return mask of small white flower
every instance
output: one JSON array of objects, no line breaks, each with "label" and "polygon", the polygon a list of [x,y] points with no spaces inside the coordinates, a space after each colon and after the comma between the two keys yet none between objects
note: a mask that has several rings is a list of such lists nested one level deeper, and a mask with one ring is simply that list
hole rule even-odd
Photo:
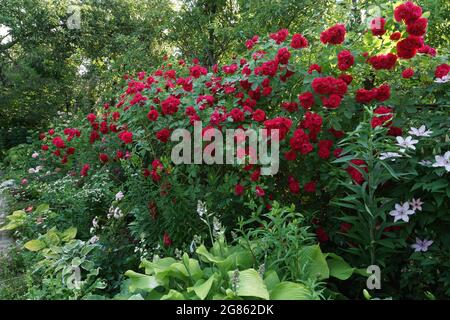
[{"label": "small white flower", "polygon": [[447,172],[450,172],[450,151],[448,151],[442,156],[439,155],[435,156],[435,160],[436,162],[431,166],[436,167],[444,167]]},{"label": "small white flower", "polygon": [[447,75],[441,78],[437,78],[435,81],[434,79],[434,82],[439,83],[445,83],[449,81],[450,81],[450,79],[449,75]]},{"label": "small white flower", "polygon": [[393,159],[390,161],[394,161],[396,159],[394,158],[402,157],[402,155],[398,153],[394,152],[382,152],[384,153],[380,153],[380,155],[379,159],[382,160],[389,159]]},{"label": "small white flower", "polygon": [[36,173],[35,169],[34,168],[30,168],[28,171],[28,173],[32,174]]},{"label": "small white flower", "polygon": [[414,145],[418,143],[418,140],[413,140],[411,136],[404,138],[400,136],[395,137],[397,141],[397,145],[403,148],[405,148],[400,150],[402,153],[404,150],[405,149],[411,149],[415,150],[416,148]]},{"label": "small white flower", "polygon": [[431,130],[427,130],[424,124],[418,128],[415,128],[411,127],[409,132],[408,133],[415,136],[420,137],[429,137],[432,132]]},{"label": "small white flower", "polygon": [[415,252],[426,252],[433,242],[432,240],[426,240],[428,239],[421,240],[418,238],[416,238],[416,243],[410,246],[413,248]]},{"label": "small white flower", "polygon": [[123,215],[121,209],[117,207],[118,208],[115,208],[113,215],[114,218],[116,219],[120,219]]},{"label": "small white flower", "polygon": [[432,165],[432,161],[428,160],[422,160],[418,162],[420,165],[425,166],[430,166]]},{"label": "small white flower", "polygon": [[122,191],[119,191],[115,196],[116,201],[121,201],[124,197],[124,195]]},{"label": "small white flower", "polygon": [[91,237],[89,241],[88,242],[88,243],[93,244],[99,241],[99,237],[95,235],[92,237]]},{"label": "small white flower", "polygon": [[39,156],[39,153],[35,152],[32,154],[32,158],[35,159]]},{"label": "small white flower", "polygon": [[394,222],[397,222],[398,220],[402,220],[405,222],[409,222],[409,216],[414,214],[415,212],[414,211],[410,209],[410,205],[409,202],[406,202],[402,204],[395,204],[395,209],[389,212],[390,215],[394,217]]},{"label": "small white flower", "polygon": [[92,224],[93,228],[97,228],[99,227],[98,222],[98,218],[97,216],[92,220]]},{"label": "small white flower", "polygon": [[422,205],[424,204],[421,200],[420,198],[416,199],[413,198],[410,202],[411,208],[414,211],[419,210],[417,211],[422,211]]}]

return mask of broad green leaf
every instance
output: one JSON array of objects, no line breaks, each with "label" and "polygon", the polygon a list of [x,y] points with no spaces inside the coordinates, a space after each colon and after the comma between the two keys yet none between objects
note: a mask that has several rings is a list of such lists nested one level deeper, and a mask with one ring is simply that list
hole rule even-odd
[{"label": "broad green leaf", "polygon": [[333,253],[329,253],[327,256],[328,258],[327,260],[329,271],[330,276],[334,277],[341,280],[345,280],[349,278],[353,273],[355,269],[350,266],[343,258]]},{"label": "broad green leaf", "polygon": [[[269,293],[265,284],[263,280],[257,271],[253,269],[247,269],[239,272],[239,277],[236,295],[244,297],[256,297],[261,298],[267,300],[269,299]],[[234,271],[229,271],[228,273],[230,280],[233,278]]]},{"label": "broad green leaf", "polygon": [[35,252],[40,250],[46,247],[46,245],[43,241],[35,239],[36,240],[31,240],[24,244],[24,246],[27,250]]},{"label": "broad green leaf", "polygon": [[272,290],[276,285],[280,283],[280,280],[275,270],[270,270],[266,272],[265,276],[264,281],[268,290]]},{"label": "broad green leaf", "polygon": [[204,281],[200,280],[193,288],[194,291],[198,297],[202,300],[203,300],[207,297],[214,282],[215,276],[216,275],[212,275],[207,281]]},{"label": "broad green leaf", "polygon": [[77,233],[77,228],[73,227],[70,227],[60,234],[61,238],[61,240],[66,242],[71,240],[75,238]]},{"label": "broad green leaf", "polygon": [[311,292],[303,285],[299,283],[289,282],[281,282],[272,289],[270,293],[270,299],[273,300],[312,300],[311,296]]},{"label": "broad green leaf", "polygon": [[40,205],[36,208],[34,212],[37,213],[41,213],[49,211],[49,205],[47,204],[42,204]]},{"label": "broad green leaf", "polygon": [[154,276],[150,276],[143,274],[137,273],[131,270],[130,270],[125,273],[126,276],[130,278],[129,290],[132,292],[139,290],[150,291],[159,286],[159,284],[155,278]]},{"label": "broad green leaf", "polygon": [[310,277],[314,277],[320,280],[329,278],[329,271],[325,256],[322,252],[319,245],[313,245],[302,248],[300,252],[300,259],[301,259],[300,263],[305,267],[305,271]]},{"label": "broad green leaf", "polygon": [[165,295],[161,297],[161,300],[185,300],[185,298],[182,293],[179,292],[175,290],[171,289],[168,294]]}]

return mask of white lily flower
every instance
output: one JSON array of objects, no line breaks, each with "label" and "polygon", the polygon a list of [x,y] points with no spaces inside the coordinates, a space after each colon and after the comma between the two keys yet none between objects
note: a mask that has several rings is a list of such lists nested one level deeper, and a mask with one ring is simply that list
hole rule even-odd
[{"label": "white lily flower", "polygon": [[402,220],[405,222],[409,222],[409,216],[414,214],[415,212],[414,211],[410,209],[410,205],[409,202],[406,202],[402,204],[395,204],[395,209],[389,212],[390,215],[394,217],[394,222],[397,222],[398,220]]},{"label": "white lily flower", "polygon": [[410,246],[413,248],[415,252],[426,252],[433,242],[432,240],[426,240],[428,239],[421,240],[418,238],[416,238],[416,243]]},{"label": "white lily flower", "polygon": [[424,203],[422,202],[420,198],[416,199],[413,198],[410,202],[411,208],[412,210],[417,211],[415,210],[422,211],[422,206]]},{"label": "white lily flower", "polygon": [[382,160],[391,159],[392,162],[393,160],[394,162],[395,158],[402,157],[402,155],[398,153],[394,152],[382,152],[384,153],[380,153],[380,155],[379,159]]},{"label": "white lily flower", "polygon": [[424,124],[418,128],[411,127],[409,132],[408,133],[415,136],[420,137],[429,137],[432,132],[431,130],[427,130]]},{"label": "white lily flower", "polygon": [[448,151],[442,156],[439,155],[435,156],[435,160],[436,162],[431,166],[436,167],[444,167],[447,172],[450,172],[450,151]]},{"label": "white lily flower", "polygon": [[418,143],[420,141],[416,140],[412,140],[414,139],[410,136],[404,138],[400,136],[395,137],[397,141],[397,145],[403,148],[405,148],[400,150],[402,152],[404,152],[405,149],[410,149],[415,150],[416,148],[414,145]]}]

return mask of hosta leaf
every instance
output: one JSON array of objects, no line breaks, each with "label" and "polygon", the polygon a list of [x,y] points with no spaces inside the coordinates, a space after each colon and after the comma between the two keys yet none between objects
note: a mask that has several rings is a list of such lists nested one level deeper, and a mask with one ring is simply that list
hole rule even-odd
[{"label": "hosta leaf", "polygon": [[330,276],[337,278],[341,280],[345,280],[349,278],[353,273],[355,269],[350,266],[343,258],[333,253],[330,253],[326,256],[329,258],[325,261],[327,261],[330,274]]},{"label": "hosta leaf", "polygon": [[[269,299],[269,293],[265,284],[263,280],[257,271],[253,269],[247,269],[239,272],[239,277],[236,295],[244,297],[254,297],[261,298],[267,300]],[[234,271],[229,271],[228,274],[231,280],[233,277]]]},{"label": "hosta leaf", "polygon": [[156,280],[154,276],[150,276],[143,274],[138,273],[131,270],[130,270],[125,273],[126,276],[130,278],[130,282],[129,287],[130,292],[133,292],[137,290],[143,290],[148,292],[159,286],[159,284],[157,280]]},{"label": "hosta leaf", "polygon": [[290,282],[281,282],[272,289],[270,293],[270,299],[273,300],[312,300],[311,296],[311,292],[303,285],[298,283]]},{"label": "hosta leaf", "polygon": [[35,252],[40,250],[46,247],[46,245],[43,241],[35,239],[36,240],[31,240],[24,244],[24,246],[27,250]]}]

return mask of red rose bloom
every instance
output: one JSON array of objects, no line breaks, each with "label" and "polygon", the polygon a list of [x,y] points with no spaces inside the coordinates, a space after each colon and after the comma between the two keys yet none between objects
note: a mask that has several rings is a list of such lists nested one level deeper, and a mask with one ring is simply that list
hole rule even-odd
[{"label": "red rose bloom", "polygon": [[375,69],[377,70],[384,69],[388,70],[391,69],[395,66],[397,60],[397,56],[395,54],[389,53],[385,55],[383,55],[383,54],[371,57],[368,59],[368,63]]},{"label": "red rose bloom", "polygon": [[166,247],[170,247],[172,245],[172,241],[168,233],[166,231],[163,236],[163,245]]},{"label": "red rose bloom", "polygon": [[319,241],[322,243],[329,241],[329,237],[325,230],[321,227],[318,227],[316,230],[316,235]]},{"label": "red rose bloom", "polygon": [[435,70],[435,77],[438,78],[442,78],[446,76],[447,76],[450,71],[450,66],[447,64],[440,64],[442,65],[438,65]]},{"label": "red rose bloom", "polygon": [[266,118],[266,116],[264,111],[260,109],[258,109],[253,112],[252,118],[254,121],[261,122],[265,120]]},{"label": "red rose bloom", "polygon": [[317,64],[313,64],[309,67],[308,71],[309,75],[310,73],[311,75],[314,70],[318,72],[319,73],[321,73],[321,67]]},{"label": "red rose bloom", "polygon": [[298,181],[293,176],[289,176],[288,179],[288,185],[291,193],[296,194],[298,194],[300,191],[300,185]]},{"label": "red rose bloom", "polygon": [[170,131],[168,129],[164,128],[165,129],[162,129],[156,133],[156,138],[160,141],[164,143],[168,142],[168,141],[170,137]]},{"label": "red rose bloom", "polygon": [[86,177],[88,172],[90,168],[90,165],[88,164],[84,164],[81,170],[80,174],[82,177]]},{"label": "red rose bloom", "polygon": [[340,96],[336,94],[332,94],[328,97],[322,97],[322,102],[325,108],[334,109],[338,108],[340,104],[342,99],[341,96]]},{"label": "red rose bloom", "polygon": [[64,140],[60,137],[56,137],[52,140],[52,144],[57,148],[62,149],[66,147]]},{"label": "red rose bloom", "polygon": [[316,190],[316,182],[314,181],[310,181],[304,185],[304,188],[305,192],[312,193],[314,193]]},{"label": "red rose bloom", "polygon": [[118,134],[119,139],[123,141],[125,144],[129,144],[132,143],[133,139],[133,134],[132,132],[124,131]]},{"label": "red rose bloom", "polygon": [[157,111],[158,110],[153,109],[152,111],[151,109],[147,115],[147,118],[151,121],[156,121],[158,119],[159,115]]},{"label": "red rose bloom", "polygon": [[294,34],[292,37],[291,43],[291,47],[294,49],[298,49],[307,47],[308,45],[308,41],[303,35],[299,34]]},{"label": "red rose bloom", "polygon": [[263,190],[260,186],[256,186],[255,191],[256,191],[256,195],[259,197],[264,197],[265,195],[265,193],[264,188]]},{"label": "red rose bloom", "polygon": [[180,104],[180,100],[177,98],[173,96],[169,96],[168,98],[161,102],[161,109],[163,114],[166,115],[171,115],[177,112],[178,111],[178,107]]},{"label": "red rose bloom", "polygon": [[354,58],[352,54],[349,50],[344,50],[340,52],[337,57],[338,59],[338,66],[339,70],[344,71],[350,68],[354,63]]},{"label": "red rose bloom", "polygon": [[414,70],[412,68],[408,68],[408,69],[403,70],[402,75],[403,78],[407,79],[411,78],[414,74]]},{"label": "red rose bloom", "polygon": [[390,36],[390,40],[397,41],[401,38],[401,33],[397,31],[393,33]]},{"label": "red rose bloom", "polygon": [[280,48],[277,53],[276,57],[278,60],[280,64],[288,64],[291,54],[287,48],[285,46],[284,48]]},{"label": "red rose bloom", "polygon": [[[349,165],[346,170],[351,177],[354,182],[358,184],[362,184],[365,180],[363,174],[357,169],[351,165]],[[364,160],[356,159],[354,159],[350,161],[350,162],[360,168],[361,172],[362,171],[368,172],[367,165]]]},{"label": "red rose bloom", "polygon": [[418,49],[422,47],[424,43],[422,38],[410,35],[408,38],[402,40],[397,43],[397,54],[399,58],[405,59],[409,59],[413,58],[416,54]]},{"label": "red rose bloom", "polygon": [[109,158],[107,154],[101,153],[100,152],[99,157],[100,162],[104,163],[108,162]]},{"label": "red rose bloom", "polygon": [[298,96],[298,98],[302,107],[306,110],[309,110],[314,104],[314,97],[312,93],[310,92],[304,92]]},{"label": "red rose bloom", "polygon": [[234,192],[236,196],[240,196],[242,195],[244,191],[244,187],[238,183],[238,184],[235,185],[235,189]]},{"label": "red rose bloom", "polygon": [[420,37],[424,35],[425,35],[428,22],[428,19],[424,18],[420,18],[415,21],[407,25],[407,27],[406,31],[411,35],[417,36]]},{"label": "red rose bloom", "polygon": [[343,74],[339,75],[338,79],[342,80],[348,85],[352,82],[353,78],[350,74]]},{"label": "red rose bloom", "polygon": [[345,26],[342,24],[335,24],[337,25],[333,26],[326,30],[321,33],[320,37],[320,41],[325,44],[331,44],[335,45],[343,43],[345,38],[346,30]]},{"label": "red rose bloom", "polygon": [[398,6],[394,9],[394,17],[397,22],[401,22],[402,21],[406,23],[407,24],[409,24],[415,21],[421,17],[422,13],[422,8],[419,6],[414,5],[411,1],[409,1],[405,3]]}]

